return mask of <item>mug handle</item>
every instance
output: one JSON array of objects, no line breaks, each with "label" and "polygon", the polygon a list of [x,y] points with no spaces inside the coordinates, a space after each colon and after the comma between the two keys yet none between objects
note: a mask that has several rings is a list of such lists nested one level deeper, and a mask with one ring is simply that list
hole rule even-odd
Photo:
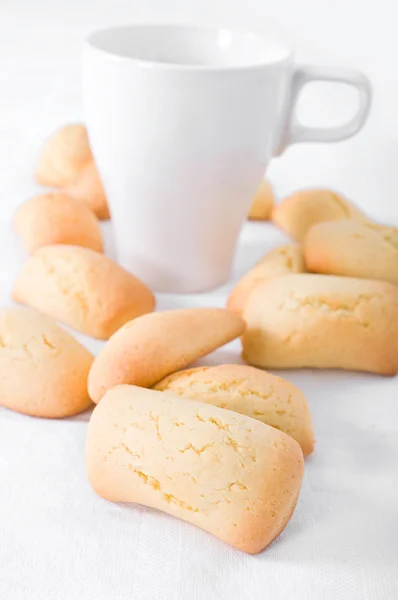
[{"label": "mug handle", "polygon": [[[291,85],[290,98],[287,109],[285,125],[275,155],[277,156],[283,153],[287,146],[301,142],[336,142],[344,140],[353,136],[361,129],[367,118],[371,106],[372,88],[369,80],[361,71],[340,67],[298,66],[294,71]],[[308,83],[316,81],[329,81],[349,84],[358,90],[359,103],[357,112],[350,120],[339,126],[327,128],[307,127],[300,124],[296,112],[296,107],[298,99],[303,87]]]}]

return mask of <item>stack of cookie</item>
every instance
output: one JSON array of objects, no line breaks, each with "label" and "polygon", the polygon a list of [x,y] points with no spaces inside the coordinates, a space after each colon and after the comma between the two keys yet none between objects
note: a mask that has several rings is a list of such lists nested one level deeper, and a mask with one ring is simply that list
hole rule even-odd
[{"label": "stack of cookie", "polygon": [[[43,146],[36,169],[37,181],[54,189],[27,202],[17,210],[13,225],[30,255],[14,283],[13,299],[30,307],[0,309],[0,401],[5,407],[32,416],[50,418],[68,417],[96,404],[87,431],[87,473],[92,486],[99,495],[113,501],[132,501],[158,508],[199,526],[243,551],[254,553],[261,551],[284,529],[296,506],[303,474],[304,458],[314,450],[314,436],[310,411],[303,393],[287,381],[260,369],[312,367],[354,369],[389,375],[398,373],[398,286],[398,230],[374,224],[344,197],[327,190],[310,190],[297,193],[277,205],[270,183],[264,181],[255,198],[248,218],[273,221],[294,239],[294,243],[274,249],[246,274],[229,296],[226,308],[198,308],[155,312],[155,297],[145,284],[103,254],[103,242],[98,219],[110,218],[108,208],[83,125],[70,125],[57,132]],[[193,362],[238,337],[242,340],[244,365],[189,368]],[[95,358],[54,320],[106,342]]]},{"label": "stack of cookie", "polygon": [[243,351],[242,357],[250,364],[263,368],[334,368],[365,371],[386,375],[397,375],[398,369],[398,229],[374,223],[342,196],[328,190],[306,190],[294,194],[272,209],[271,220],[295,240],[295,244],[275,248],[244,276],[231,293],[227,303],[228,308],[243,317],[247,325],[242,341]]}]

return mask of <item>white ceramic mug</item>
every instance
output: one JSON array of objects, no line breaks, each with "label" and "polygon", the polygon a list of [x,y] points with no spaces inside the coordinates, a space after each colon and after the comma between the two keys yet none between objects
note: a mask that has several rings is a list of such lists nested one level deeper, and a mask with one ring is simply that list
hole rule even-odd
[{"label": "white ceramic mug", "polygon": [[[134,25],[97,31],[86,40],[83,53],[83,94],[89,137],[110,207],[119,262],[155,290],[162,292],[196,292],[212,288],[227,281],[238,236],[254,194],[272,157],[281,153],[290,144],[298,142],[334,142],[353,136],[365,122],[371,102],[371,89],[367,78],[357,71],[343,68],[296,66],[290,49],[253,33],[191,26],[169,25]],[[300,91],[307,82],[321,80],[348,83],[358,90],[359,100],[357,113],[344,125],[325,129],[304,127],[296,118],[295,107]]]}]

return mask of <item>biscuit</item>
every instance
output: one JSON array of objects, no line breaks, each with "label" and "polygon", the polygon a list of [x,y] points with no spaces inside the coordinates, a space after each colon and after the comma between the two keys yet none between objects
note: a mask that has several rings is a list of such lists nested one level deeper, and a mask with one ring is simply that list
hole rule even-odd
[{"label": "biscuit", "polygon": [[201,367],[189,369],[172,374],[158,383],[154,389],[230,410],[243,414],[276,428],[290,436],[299,443],[304,455],[308,455],[314,450],[314,437],[311,414],[306,399],[299,389],[289,382],[281,378],[253,367],[242,365],[223,365],[211,367]]},{"label": "biscuit", "polygon": [[308,270],[319,273],[340,275],[379,280],[390,282],[398,285],[398,229],[369,223],[361,223],[351,220],[321,223],[310,229],[305,240],[305,258]]},{"label": "biscuit", "polygon": [[59,418],[74,415],[87,409],[91,404],[87,391],[87,375],[94,357],[68,333],[62,329],[51,319],[32,309],[20,308],[1,308],[0,313],[0,404],[5,407],[27,415],[49,418]]},{"label": "biscuit", "polygon": [[99,252],[103,252],[103,242],[101,230],[97,219],[91,210],[80,202],[60,193],[37,195],[19,207],[14,216],[14,227],[27,251],[32,253],[42,246],[57,244],[68,244],[86,247]]},{"label": "biscuit", "polygon": [[240,550],[253,554],[260,552],[282,532],[292,515],[299,495],[304,465],[302,452],[297,442],[283,433],[258,421],[231,411],[147,389],[124,385],[110,389],[93,412],[88,427],[86,447],[86,467],[89,481],[95,492],[105,499],[116,502],[134,502],[166,512],[201,528]]},{"label": "biscuit", "polygon": [[36,167],[35,176],[38,183],[48,186],[62,187],[77,179],[85,168],[93,159],[90,147],[86,128],[81,124],[71,124],[65,126],[58,130],[50,137],[45,142],[39,154]]},{"label": "biscuit", "polygon": [[105,220],[110,218],[109,209],[103,186],[98,173],[95,163],[92,160],[81,173],[79,177],[66,186],[64,191],[70,196],[87,204],[99,219]]},{"label": "biscuit", "polygon": [[329,221],[335,221],[347,219],[353,219],[361,221],[368,221],[367,217],[349,201],[339,194],[330,190],[320,189],[310,189],[297,192],[286,198],[273,210],[272,217],[273,222],[280,227],[293,238],[302,243],[306,234],[311,227],[320,222]]},{"label": "biscuit", "polygon": [[370,280],[311,274],[295,274],[270,280],[260,284],[252,293],[243,313],[248,326],[243,336],[243,358],[251,365],[267,368],[300,368],[304,367],[327,368],[366,371],[387,375],[395,375],[398,371],[398,288],[392,284]]},{"label": "biscuit", "polygon": [[89,394],[93,401],[98,403],[106,391],[115,385],[124,383],[137,385],[143,387],[150,387],[168,375],[187,366],[196,360],[239,336],[243,333],[245,325],[241,318],[224,309],[218,308],[192,308],[159,312],[136,319],[119,330],[107,343],[96,358],[90,371],[88,382]]},{"label": "biscuit", "polygon": [[227,302],[227,308],[237,314],[241,315],[244,309],[245,304],[252,291],[259,282],[270,278],[291,273],[300,273],[305,271],[302,246],[294,244],[290,244],[273,249],[268,253],[251,269],[245,274],[232,291]]},{"label": "biscuit", "polygon": [[263,180],[256,193],[253,199],[249,212],[248,218],[252,220],[269,220],[275,203],[275,199],[273,191],[269,181]]},{"label": "biscuit", "polygon": [[31,306],[91,336],[102,339],[107,339],[126,322],[153,309],[155,303],[153,294],[142,282],[104,255],[85,248],[65,245],[54,245],[41,248],[29,258],[19,275],[13,287],[13,298],[17,301]]}]

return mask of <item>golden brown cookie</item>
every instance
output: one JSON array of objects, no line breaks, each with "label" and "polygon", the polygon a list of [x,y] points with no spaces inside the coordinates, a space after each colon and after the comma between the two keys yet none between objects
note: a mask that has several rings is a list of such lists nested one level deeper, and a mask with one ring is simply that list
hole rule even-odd
[{"label": "golden brown cookie", "polygon": [[89,144],[86,128],[81,124],[71,124],[63,127],[58,130],[50,137],[45,142],[40,151],[36,167],[35,176],[38,183],[48,186],[62,187],[77,179],[85,168],[92,160],[92,155]]},{"label": "golden brown cookie", "polygon": [[87,375],[94,357],[68,333],[62,329],[51,319],[32,309],[20,308],[1,308],[0,313],[0,404],[15,411],[36,417],[55,418],[70,416],[86,410],[91,404],[87,391]]},{"label": "golden brown cookie", "polygon": [[304,367],[327,368],[366,371],[387,375],[395,375],[398,371],[398,287],[388,283],[370,280],[311,274],[295,274],[273,279],[260,284],[253,291],[245,308],[244,317],[247,323],[247,328],[243,336],[243,358],[251,365],[266,368],[300,368]]},{"label": "golden brown cookie", "polygon": [[367,217],[361,211],[345,198],[339,194],[330,190],[322,189],[310,189],[297,192],[286,198],[273,210],[272,217],[273,222],[283,229],[285,232],[298,241],[302,242],[306,234],[312,226],[318,223],[326,221],[336,221],[346,219],[353,219],[361,221],[368,221]]},{"label": "golden brown cookie", "polygon": [[250,366],[232,364],[209,367],[201,367],[180,371],[165,378],[155,385],[154,389],[167,392],[191,400],[195,400],[237,412],[259,420],[293,437],[300,445],[304,455],[310,454],[314,448],[314,437],[311,414],[306,399],[299,389],[289,382],[281,378]]},{"label": "golden brown cookie", "polygon": [[361,223],[351,220],[321,223],[310,229],[305,240],[305,258],[308,270],[319,273],[340,275],[386,281],[398,285],[398,229],[369,223]]},{"label": "golden brown cookie", "polygon": [[80,331],[97,338],[107,339],[126,322],[154,309],[155,302],[153,294],[143,283],[106,256],[88,249],[75,246],[54,245],[41,248],[29,258],[14,284],[13,297],[16,301],[32,306]]},{"label": "golden brown cookie", "polygon": [[86,446],[86,460],[88,479],[95,492],[107,500],[118,502],[134,502],[163,511],[197,526],[239,549],[252,554],[260,552],[281,533],[292,516],[299,494],[303,474],[304,462],[300,446],[291,437],[258,421],[231,411],[151,390],[125,385],[111,389],[94,410],[89,423]]},{"label": "golden brown cookie", "polygon": [[274,195],[273,190],[270,184],[267,180],[263,180],[253,199],[249,212],[248,218],[252,220],[269,220],[275,203],[275,199]]},{"label": "golden brown cookie", "polygon": [[65,193],[72,197],[85,203],[95,214],[99,219],[104,220],[109,219],[110,217],[108,205],[104,190],[94,161],[91,161],[80,174],[78,178],[65,187]]},{"label": "golden brown cookie", "polygon": [[32,253],[42,246],[57,244],[66,244],[86,247],[99,252],[103,252],[103,242],[101,230],[98,220],[90,209],[80,202],[60,193],[38,195],[32,198],[19,207],[14,216],[14,227],[27,251]]},{"label": "golden brown cookie", "polygon": [[300,273],[305,271],[304,260],[302,246],[295,244],[288,244],[274,249],[266,254],[253,268],[249,270],[237,284],[230,294],[227,303],[227,308],[237,314],[241,315],[245,305],[252,291],[258,283],[267,279],[291,273]]},{"label": "golden brown cookie", "polygon": [[241,318],[224,309],[218,308],[193,308],[159,312],[147,315],[128,323],[113,335],[96,358],[90,371],[88,384],[90,396],[94,402],[98,403],[109,388],[122,383],[133,384],[149,388],[166,376],[189,365],[197,359],[208,354],[239,336],[243,333],[245,325]]}]

